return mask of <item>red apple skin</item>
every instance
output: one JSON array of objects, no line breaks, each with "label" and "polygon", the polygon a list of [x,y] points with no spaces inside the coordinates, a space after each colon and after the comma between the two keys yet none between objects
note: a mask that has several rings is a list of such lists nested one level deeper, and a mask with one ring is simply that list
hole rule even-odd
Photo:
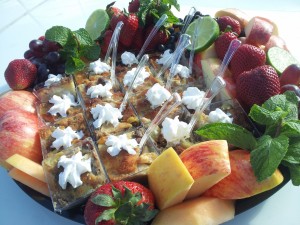
[{"label": "red apple skin", "polygon": [[243,150],[234,150],[229,152],[231,170],[231,174],[206,191],[204,194],[204,196],[216,197],[222,199],[241,199],[249,197],[263,192],[271,189],[277,186],[283,181],[283,177],[279,170],[278,170],[269,178],[261,182],[257,182],[256,178],[253,171],[250,161],[250,152]]},{"label": "red apple skin", "polygon": [[20,90],[16,91],[9,91],[0,96],[0,118],[2,117],[4,113],[8,110],[21,110],[26,111],[31,113],[35,113],[36,111],[36,104],[37,98],[31,92],[23,90]]},{"label": "red apple skin", "polygon": [[248,23],[246,27],[245,28],[246,37],[246,42],[247,44],[251,44],[259,47],[261,45],[265,45],[269,40],[274,30],[274,26],[272,22],[267,19],[260,17],[253,17]]},{"label": "red apple skin", "polygon": [[264,49],[266,53],[270,48],[275,47],[279,47],[288,51],[288,49],[284,40],[280,37],[276,35],[272,35],[269,40],[265,45],[265,48]]},{"label": "red apple skin", "polygon": [[291,64],[283,71],[280,77],[280,82],[281,86],[283,86],[287,84],[293,84],[298,86],[299,88],[300,86],[300,65],[298,64]]},{"label": "red apple skin", "polygon": [[6,168],[6,164],[4,160],[16,153],[28,158],[40,164],[42,160],[42,154],[40,140],[38,131],[39,127],[38,118],[36,114],[24,111],[16,110],[8,110],[0,119],[0,165]]}]

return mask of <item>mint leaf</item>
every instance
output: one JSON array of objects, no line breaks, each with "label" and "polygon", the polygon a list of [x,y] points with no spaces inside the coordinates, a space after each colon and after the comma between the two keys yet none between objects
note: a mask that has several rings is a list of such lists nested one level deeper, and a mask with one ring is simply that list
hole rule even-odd
[{"label": "mint leaf", "polygon": [[257,123],[261,125],[272,125],[278,122],[279,120],[287,115],[287,112],[281,110],[275,111],[271,111],[267,109],[262,107],[255,104],[251,108],[249,115],[253,121],[254,120]]},{"label": "mint leaf", "polygon": [[67,60],[65,64],[66,66],[65,70],[66,74],[72,74],[76,72],[77,71],[83,70],[85,68],[85,64],[81,59],[74,57],[70,57],[68,58],[67,59]]},{"label": "mint leaf", "polygon": [[299,137],[300,139],[300,121],[298,120],[291,120],[293,121],[288,121],[283,123],[281,130],[281,134],[282,134],[288,137]]},{"label": "mint leaf", "polygon": [[290,142],[287,153],[286,154],[283,160],[290,163],[295,164],[300,164],[300,140],[296,139],[291,139]]},{"label": "mint leaf", "polygon": [[285,162],[283,162],[284,165],[289,168],[289,170],[291,178],[292,184],[296,186],[300,186],[300,164],[296,164]]},{"label": "mint leaf", "polygon": [[175,7],[177,11],[180,11],[180,6],[177,2],[177,0],[163,0],[161,1],[165,4],[170,4],[170,5]]},{"label": "mint leaf", "polygon": [[278,167],[285,155],[288,149],[289,141],[288,137],[281,135],[275,138],[265,135],[258,139],[257,146],[254,150],[251,151],[251,155],[250,160],[256,177],[259,182],[271,176],[275,171]]},{"label": "mint leaf", "polygon": [[79,53],[80,56],[87,59],[88,60],[92,61],[96,61],[99,58],[100,54],[100,46],[96,45],[91,45],[93,46],[83,46]]},{"label": "mint leaf", "polygon": [[274,112],[280,110],[287,112],[285,119],[288,120],[292,119],[293,120],[297,120],[298,118],[298,107],[296,103],[295,105],[295,98],[297,98],[295,94],[295,93],[288,92],[284,93],[286,94],[276,95],[272,97],[263,104],[262,107],[269,110]]},{"label": "mint leaf", "polygon": [[62,46],[64,47],[68,42],[73,35],[71,30],[68,28],[61,26],[53,26],[53,27],[47,30],[45,34],[45,38],[48,40],[53,41],[58,43]]},{"label": "mint leaf", "polygon": [[240,126],[234,124],[224,123],[211,123],[213,124],[208,124],[200,128],[196,131],[196,134],[200,135],[200,136],[208,139],[219,140],[227,140],[228,143],[240,148],[245,149],[251,150],[255,148],[256,144],[256,140],[252,133],[244,128]]},{"label": "mint leaf", "polygon": [[87,46],[91,45],[94,45],[95,43],[92,39],[89,34],[84,28],[80,28],[79,30],[75,31],[73,31],[74,34],[79,44],[80,45],[84,45],[82,46],[89,45]]}]

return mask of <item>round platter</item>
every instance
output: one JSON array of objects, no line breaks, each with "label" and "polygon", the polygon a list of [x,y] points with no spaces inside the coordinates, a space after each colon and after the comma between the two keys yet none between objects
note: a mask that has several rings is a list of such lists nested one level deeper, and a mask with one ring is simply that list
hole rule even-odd
[{"label": "round platter", "polygon": [[[45,30],[54,25],[62,24],[71,28],[76,29],[84,26],[85,20],[92,11],[97,8],[103,8],[112,1],[78,1],[76,2],[68,0],[62,3],[59,1],[41,1],[43,0],[22,5],[22,13],[14,18],[10,17],[12,22],[6,22],[7,24],[0,28],[0,33],[4,38],[8,40],[1,44],[1,48],[6,50],[8,55],[0,56],[4,59],[0,66],[2,76],[8,62],[14,58],[21,58],[23,53],[26,49],[29,41],[44,33]],[[292,225],[296,225],[300,219],[300,215],[296,215],[297,207],[295,202],[291,201],[290,205],[286,206],[279,210],[274,205],[268,204],[260,204],[273,195],[279,197],[275,199],[284,200],[289,194],[288,190],[291,183],[287,184],[290,179],[289,174],[284,168],[280,168],[285,178],[283,183],[276,188],[256,196],[236,202],[236,215],[239,215],[238,219],[225,224],[249,224],[253,225],[264,224],[282,224],[279,219],[274,223],[267,220],[266,217],[259,216],[266,212],[271,215],[270,211],[278,212],[282,213],[282,217],[286,219],[286,224]],[[213,13],[219,9],[230,7],[234,7],[247,10],[253,15],[259,15],[267,17],[272,16],[279,21],[279,17],[291,22],[298,16],[299,18],[300,8],[298,1],[290,1],[283,6],[283,2],[275,0],[272,6],[255,0],[250,3],[237,2],[232,0],[225,2],[218,0],[213,3],[200,3],[197,1],[178,1],[183,12],[187,12],[192,5],[202,12],[213,15]],[[19,212],[21,219],[24,215],[24,221],[29,221],[31,225],[50,224],[65,225],[84,224],[83,216],[81,207],[66,211],[59,215],[52,213],[53,209],[52,204],[50,199],[19,183],[17,181],[15,185],[20,187],[27,195],[44,208],[49,209],[46,213],[33,217],[26,217],[21,211]],[[286,22],[280,21],[279,28],[283,37],[287,42],[289,46],[297,46],[300,35],[299,30],[295,36],[289,35],[290,26],[284,26]],[[11,216],[13,215],[2,202],[0,205],[0,224],[7,224],[16,225],[18,220],[13,218],[9,219],[4,219],[7,215]],[[28,28],[30,32],[25,32],[20,42],[14,45],[11,36],[16,37],[16,32],[9,29],[13,28],[17,30],[20,35],[20,30],[27,25],[31,25]],[[253,220],[253,215],[245,212],[259,204],[264,206],[255,211],[259,218],[264,218],[265,220]],[[0,80],[0,93],[8,88],[3,77]],[[295,56],[299,58],[300,52],[299,48],[291,48]],[[64,12],[67,7],[74,9],[73,15]],[[126,5],[127,1],[118,1],[117,4],[124,8]],[[5,199],[5,190],[2,189],[0,200]],[[67,221],[57,220],[61,215],[69,220]],[[56,18],[55,21],[51,19],[53,13]],[[16,202],[23,205],[24,204],[13,199],[12,202]],[[19,195],[12,194],[17,199]],[[299,194],[291,199],[300,197]],[[2,172],[0,178],[2,183]],[[281,205],[282,201],[277,204]],[[300,210],[298,204],[298,211]],[[43,221],[46,219],[50,221]],[[56,220],[60,222],[55,223]]]}]

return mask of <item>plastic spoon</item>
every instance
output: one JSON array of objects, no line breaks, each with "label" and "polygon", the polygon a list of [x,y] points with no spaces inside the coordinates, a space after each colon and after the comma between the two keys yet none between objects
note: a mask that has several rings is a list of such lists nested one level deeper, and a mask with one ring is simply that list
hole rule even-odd
[{"label": "plastic spoon", "polygon": [[108,63],[109,58],[114,46],[118,43],[118,41],[121,29],[124,24],[121,20],[116,26],[116,27],[114,31],[108,47],[104,60],[105,63]]},{"label": "plastic spoon", "polygon": [[241,44],[240,40],[234,39],[236,40],[232,40],[227,51],[219,69],[219,71],[217,75],[213,81],[210,87],[206,92],[203,98],[202,99],[200,106],[198,107],[193,115],[189,124],[189,135],[191,135],[191,133],[199,117],[207,107],[215,96],[220,92],[222,88],[226,86],[226,82],[223,79],[224,73],[232,57]]},{"label": "plastic spoon", "polygon": [[151,31],[149,35],[143,45],[138,55],[137,56],[137,57],[138,62],[144,53],[151,40],[152,40],[154,36],[158,31],[159,29],[164,23],[168,18],[169,17],[165,14],[164,13],[156,23],[154,27]]},{"label": "plastic spoon", "polygon": [[184,34],[180,36],[177,47],[168,60],[162,67],[158,73],[157,76],[158,78],[162,76],[165,72],[172,64],[172,63],[175,59],[175,56],[180,53],[178,53],[190,40],[190,36],[186,34]]},{"label": "plastic spoon", "polygon": [[133,79],[129,87],[126,92],[124,97],[120,106],[120,110],[121,112],[125,109],[130,96],[134,85],[137,79],[136,79],[140,74],[145,65],[148,61],[149,60],[149,56],[146,54],[145,54],[140,61],[135,71]]},{"label": "plastic spoon", "polygon": [[120,32],[123,25],[123,23],[121,20],[117,25],[114,32],[116,34],[112,36],[113,42],[113,50],[112,59],[111,74],[110,78],[113,87],[117,87],[117,80],[115,74],[116,63],[118,43]]},{"label": "plastic spoon", "polygon": [[192,74],[193,64],[195,49],[195,44],[197,39],[198,39],[200,31],[200,27],[202,19],[200,16],[199,19],[197,21],[196,27],[192,37],[192,44],[190,53],[189,62],[189,73]]},{"label": "plastic spoon", "polygon": [[155,117],[150,124],[148,128],[144,134],[139,144],[140,149],[142,149],[142,148],[148,139],[155,128],[157,126],[165,119],[167,115],[169,115],[172,111],[173,110],[181,104],[181,98],[179,94],[175,92],[170,97],[163,105]]},{"label": "plastic spoon", "polygon": [[235,40],[232,40],[225,55],[220,67],[217,77],[218,76],[224,77],[224,73],[228,65],[237,49],[240,47],[241,43],[241,41],[237,39],[233,39]]},{"label": "plastic spoon", "polygon": [[167,90],[170,90],[171,88],[172,81],[174,76],[175,76],[176,68],[178,64],[185,49],[191,44],[190,40],[190,36],[186,34],[181,35],[183,36],[182,44],[178,45],[174,53],[174,56],[170,71],[170,74],[167,80],[166,87]]},{"label": "plastic spoon", "polygon": [[192,7],[189,12],[187,16],[186,17],[185,22],[184,20],[184,25],[181,31],[183,35],[185,33],[187,28],[194,16],[196,12],[196,11],[195,7]]},{"label": "plastic spoon", "polygon": [[214,97],[226,86],[226,82],[224,80],[221,76],[216,76],[212,83],[210,87],[206,92],[202,99],[200,106],[196,108],[196,110],[191,119],[188,125],[189,127],[189,136],[191,136],[192,131],[195,125],[199,118],[199,117],[211,102]]}]

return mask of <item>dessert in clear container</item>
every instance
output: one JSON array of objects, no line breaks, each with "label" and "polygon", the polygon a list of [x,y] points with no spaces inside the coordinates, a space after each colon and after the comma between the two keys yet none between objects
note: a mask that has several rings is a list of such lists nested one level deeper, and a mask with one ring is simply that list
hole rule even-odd
[{"label": "dessert in clear container", "polygon": [[91,193],[100,186],[108,182],[106,174],[97,153],[96,148],[91,138],[86,138],[67,148],[62,150],[55,150],[43,155],[44,157],[42,164],[50,192],[54,210],[58,212],[82,204]]},{"label": "dessert in clear container", "polygon": [[62,150],[71,146],[79,141],[91,136],[91,133],[86,121],[85,117],[83,113],[80,113],[71,117],[67,117],[56,121],[52,124],[43,126],[39,131],[43,155],[54,150]]},{"label": "dessert in clear container", "polygon": [[141,148],[139,147],[139,143],[144,133],[143,127],[139,127],[131,131],[116,135],[103,136],[99,139],[97,141],[98,148],[100,157],[106,170],[108,176],[111,181],[122,180],[131,180],[140,179],[145,176],[146,176],[148,168],[152,162],[157,156],[158,154],[155,148],[150,140]]},{"label": "dessert in clear container", "polygon": [[52,96],[56,95],[61,96],[64,94],[68,94],[69,93],[74,96],[76,96],[76,90],[73,78],[72,76],[62,75],[58,74],[58,75],[49,74],[47,80],[35,86],[33,92],[41,102],[48,102]]}]

